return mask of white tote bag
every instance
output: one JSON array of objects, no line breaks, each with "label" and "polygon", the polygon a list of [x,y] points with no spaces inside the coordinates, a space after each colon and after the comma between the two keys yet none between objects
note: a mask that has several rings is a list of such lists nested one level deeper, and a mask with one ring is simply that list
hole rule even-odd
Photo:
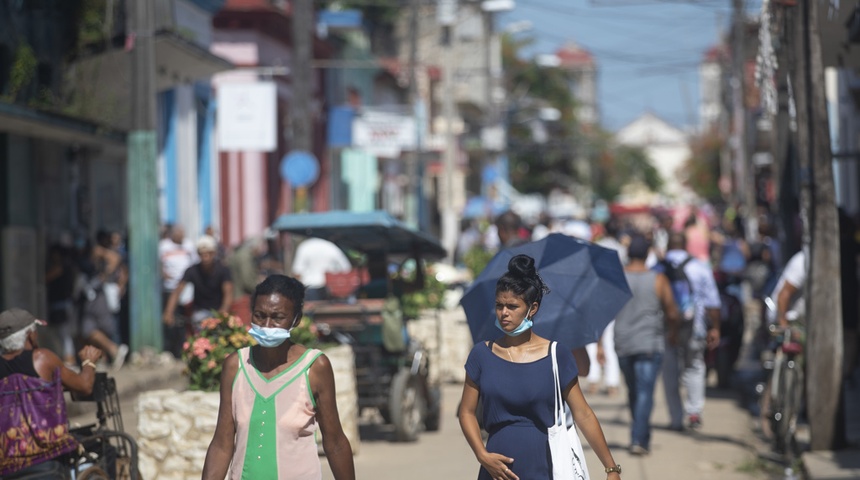
[{"label": "white tote bag", "polygon": [[581,443],[574,424],[568,432],[565,421],[564,401],[560,382],[556,352],[558,343],[552,342],[551,348],[554,382],[554,424],[548,428],[548,440],[552,462],[553,480],[589,480]]}]

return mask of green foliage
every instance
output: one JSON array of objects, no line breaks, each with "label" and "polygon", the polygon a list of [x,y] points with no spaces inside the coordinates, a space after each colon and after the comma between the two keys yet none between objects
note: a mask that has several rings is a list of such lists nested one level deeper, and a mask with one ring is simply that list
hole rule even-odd
[{"label": "green foliage", "polygon": [[663,180],[660,174],[652,164],[644,150],[638,147],[614,145],[608,141],[601,145],[595,163],[597,170],[596,174],[595,191],[599,197],[611,201],[620,194],[624,186],[638,181],[653,191],[658,192],[663,188]]},{"label": "green foliage", "polygon": [[200,332],[190,337],[183,347],[182,357],[186,364],[190,390],[217,391],[220,386],[220,377],[226,357],[242,348],[256,343],[248,333],[247,328],[238,317],[218,314],[202,322]]},{"label": "green foliage", "polygon": [[11,68],[9,82],[9,87],[6,99],[14,102],[25,88],[30,85],[34,78],[38,64],[34,51],[28,43],[21,43],[16,50],[14,59]]},{"label": "green foliage", "polygon": [[318,348],[319,341],[316,328],[311,318],[307,316],[304,316],[298,325],[291,330],[290,340],[295,344],[299,344],[311,348]]},{"label": "green foliage", "polygon": [[402,305],[403,313],[405,318],[418,318],[421,310],[428,309],[436,309],[441,308],[444,304],[444,297],[446,286],[437,280],[434,275],[430,274],[426,275],[423,289],[419,291],[406,294],[402,296]]},{"label": "green foliage", "polygon": [[78,24],[77,39],[77,45],[79,50],[87,48],[96,45],[105,41],[105,18],[106,4],[107,0],[85,0],[81,2],[80,11],[80,20]]},{"label": "green foliage", "polygon": [[[573,162],[577,145],[575,140],[579,127],[575,117],[576,102],[570,87],[568,75],[563,69],[541,67],[533,60],[522,59],[519,52],[534,40],[527,38],[506,36],[502,37],[502,59],[505,76],[505,85],[511,96],[511,108],[508,121],[509,154],[512,184],[518,189],[525,192],[547,192],[557,186],[567,186],[575,181],[585,182],[589,180],[578,178]],[[549,140],[541,144],[534,140],[531,124],[538,115],[539,110],[546,107],[557,109],[561,114],[559,121],[545,123]]]},{"label": "green foliage", "polygon": [[463,261],[468,270],[472,273],[472,278],[477,278],[480,273],[482,272],[494,255],[495,254],[481,245],[476,245],[471,248],[465,253]]}]

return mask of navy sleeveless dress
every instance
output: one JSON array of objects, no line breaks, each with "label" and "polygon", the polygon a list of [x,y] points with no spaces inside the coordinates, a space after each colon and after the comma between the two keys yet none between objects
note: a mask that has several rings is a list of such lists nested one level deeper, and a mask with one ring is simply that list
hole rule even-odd
[{"label": "navy sleeveless dress", "polygon": [[[526,480],[552,479],[550,454],[548,446],[547,429],[553,423],[554,395],[552,361],[548,350],[545,357],[528,363],[515,363],[497,356],[485,342],[480,342],[472,348],[465,366],[467,375],[478,385],[483,409],[483,424],[489,435],[486,448],[490,453],[500,453],[515,460],[509,467],[520,478]],[[569,385],[576,379],[578,371],[575,360],[570,349],[559,345],[556,351],[562,385]],[[492,480],[489,473],[481,466],[478,480]]]}]

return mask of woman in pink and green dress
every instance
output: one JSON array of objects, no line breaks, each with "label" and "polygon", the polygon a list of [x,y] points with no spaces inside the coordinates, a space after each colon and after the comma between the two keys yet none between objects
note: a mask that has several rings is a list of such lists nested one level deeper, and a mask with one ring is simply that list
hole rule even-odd
[{"label": "woman in pink and green dress", "polygon": [[202,478],[223,480],[229,471],[229,479],[274,479],[315,480],[323,478],[315,438],[317,428],[322,434],[322,444],[334,478],[338,480],[355,480],[351,446],[342,429],[335,400],[335,386],[331,363],[321,351],[292,343],[289,332],[301,320],[305,286],[296,279],[281,275],[271,275],[257,286],[251,298],[252,324],[249,332],[259,345],[241,349],[226,359],[221,378],[221,399],[216,429],[205,460]]}]

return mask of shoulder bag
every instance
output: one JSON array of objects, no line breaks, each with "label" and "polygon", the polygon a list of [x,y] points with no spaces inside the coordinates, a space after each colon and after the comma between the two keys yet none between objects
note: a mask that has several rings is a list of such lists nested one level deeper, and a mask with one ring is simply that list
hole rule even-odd
[{"label": "shoulder bag", "polygon": [[37,377],[15,374],[0,379],[0,477],[19,470],[54,458],[77,448],[78,443],[69,431],[66,406],[58,368],[52,382],[46,382]]},{"label": "shoulder bag", "polygon": [[548,428],[548,440],[552,463],[553,480],[590,480],[585,462],[582,446],[574,423],[568,431],[565,423],[564,402],[560,381],[557,357],[556,355],[557,343],[552,341],[551,349],[554,383],[554,424]]}]

